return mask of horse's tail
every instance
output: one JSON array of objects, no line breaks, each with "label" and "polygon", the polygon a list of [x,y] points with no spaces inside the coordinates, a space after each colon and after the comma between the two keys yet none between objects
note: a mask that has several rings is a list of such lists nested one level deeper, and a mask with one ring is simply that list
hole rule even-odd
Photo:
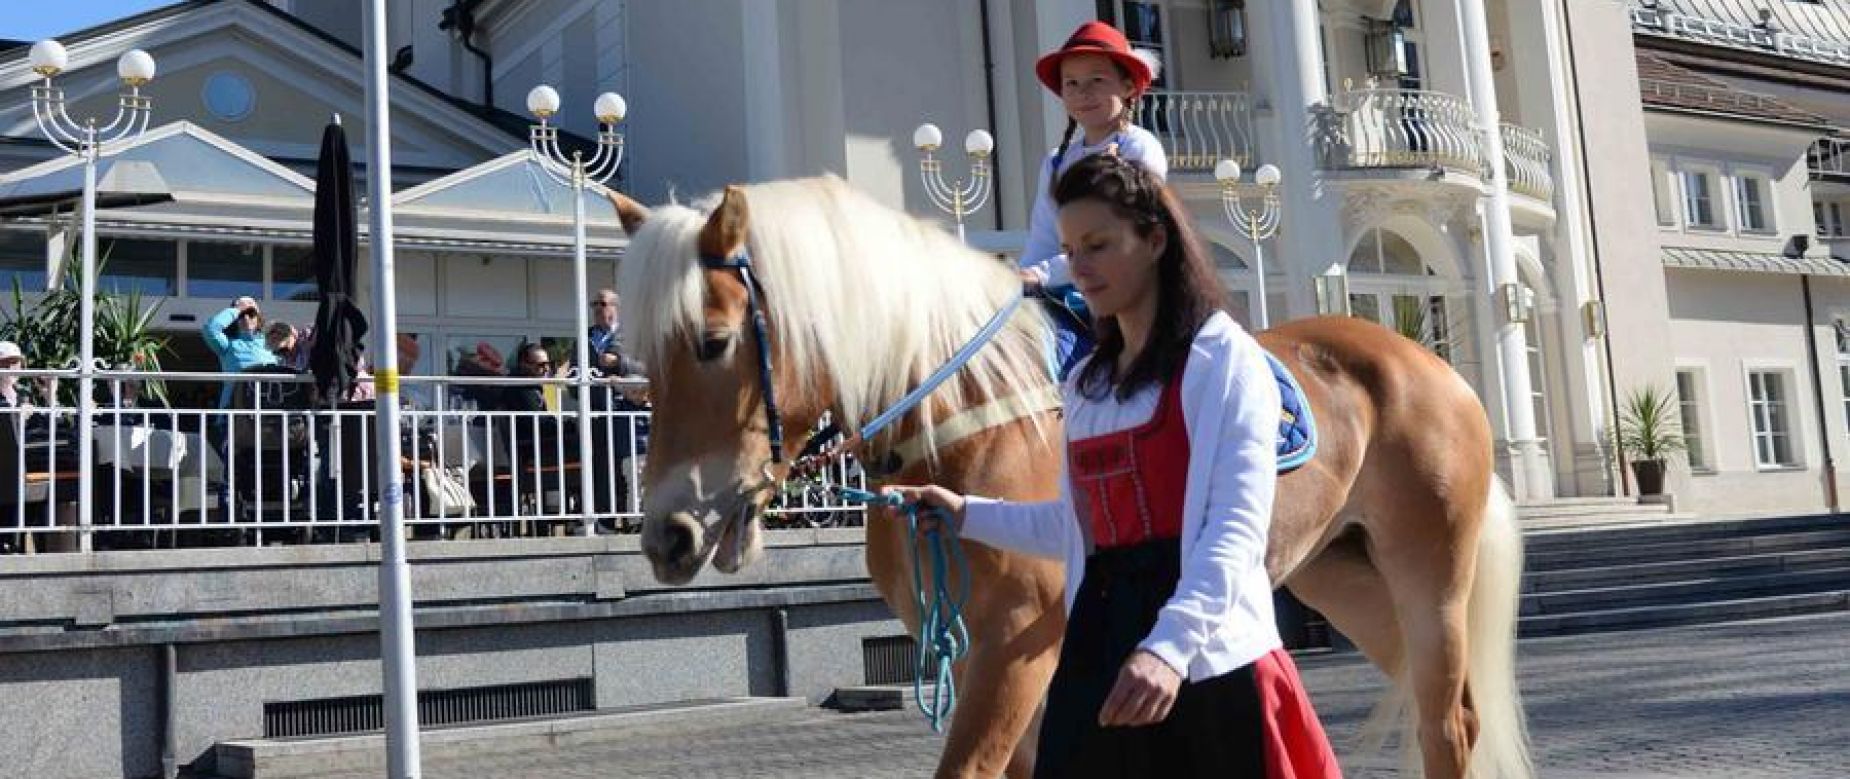
[{"label": "horse's tail", "polygon": [[1515,674],[1515,658],[1524,552],[1515,506],[1501,480],[1493,476],[1479,537],[1475,573],[1469,598],[1467,623],[1469,660],[1467,679],[1470,702],[1478,724],[1478,733],[1472,755],[1470,775],[1476,779],[1528,779],[1534,772],[1526,724]]}]

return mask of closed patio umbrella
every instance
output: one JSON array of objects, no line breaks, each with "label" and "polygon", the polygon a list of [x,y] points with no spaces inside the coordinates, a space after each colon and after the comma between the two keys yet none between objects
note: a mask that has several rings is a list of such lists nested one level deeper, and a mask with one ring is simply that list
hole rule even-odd
[{"label": "closed patio umbrella", "polygon": [[336,121],[325,127],[318,162],[313,237],[319,298],[310,366],[322,404],[330,405],[347,396],[356,381],[357,359],[361,340],[368,331],[367,319],[351,299],[357,255],[357,217],[348,144],[342,126]]}]

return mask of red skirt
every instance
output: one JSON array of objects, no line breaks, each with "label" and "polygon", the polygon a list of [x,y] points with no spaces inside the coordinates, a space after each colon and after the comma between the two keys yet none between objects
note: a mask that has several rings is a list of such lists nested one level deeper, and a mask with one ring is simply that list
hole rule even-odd
[{"label": "red skirt", "polygon": [[1173,592],[1179,575],[1179,545],[1172,539],[1101,551],[1089,559],[1048,696],[1036,758],[1035,777],[1247,777],[1251,779],[1340,779],[1340,768],[1289,655],[1280,648],[1222,676],[1183,684],[1170,714],[1163,722],[1140,728],[1098,727],[1098,713],[1124,662],[1153,627],[1158,612]]}]

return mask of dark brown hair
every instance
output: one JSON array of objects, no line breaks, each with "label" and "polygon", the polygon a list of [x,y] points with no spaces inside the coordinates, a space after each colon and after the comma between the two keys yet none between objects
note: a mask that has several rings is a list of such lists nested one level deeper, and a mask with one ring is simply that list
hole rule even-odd
[{"label": "dark brown hair", "polygon": [[1229,298],[1180,200],[1163,182],[1141,165],[1114,155],[1100,154],[1079,161],[1061,177],[1052,194],[1058,207],[1082,200],[1101,201],[1145,238],[1162,228],[1168,237],[1157,263],[1157,314],[1147,343],[1120,376],[1115,366],[1126,344],[1115,318],[1097,319],[1092,323],[1098,346],[1077,381],[1081,394],[1099,400],[1112,391],[1122,401],[1149,384],[1160,384],[1176,377],[1184,365],[1197,331],[1214,312],[1227,309]]}]

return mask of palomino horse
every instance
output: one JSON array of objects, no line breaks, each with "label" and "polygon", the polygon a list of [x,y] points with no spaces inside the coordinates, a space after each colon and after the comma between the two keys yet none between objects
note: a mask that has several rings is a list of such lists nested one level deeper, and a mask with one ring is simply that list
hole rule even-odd
[{"label": "palomino horse", "polygon": [[[655,441],[647,465],[642,546],[662,582],[683,584],[709,563],[733,573],[761,556],[761,515],[802,442],[783,439],[782,429],[809,430],[826,412],[851,430],[921,383],[1020,291],[1016,275],[933,226],[876,203],[834,177],[732,187],[693,208],[673,204],[650,211],[620,195],[612,200],[632,240],[621,272],[630,332],[653,381]],[[1292,322],[1259,337],[1298,376],[1320,427],[1320,449],[1312,461],[1281,479],[1266,561],[1272,578],[1324,614],[1410,696],[1412,725],[1428,777],[1523,777],[1531,770],[1512,666],[1521,550],[1511,504],[1493,473],[1491,435],[1484,411],[1471,389],[1447,364],[1409,340],[1360,319],[1333,318]],[[1022,399],[1048,392],[1044,320],[1028,305],[950,382],[887,434],[859,443],[863,461],[897,466],[882,477],[895,483],[939,483],[954,490],[1016,500],[1053,500],[1062,465],[1060,417]],[[1060,565],[965,543],[973,585],[965,613],[973,643],[958,672],[961,697],[937,771],[938,776],[1027,776],[1031,772],[1033,727],[1063,632]],[[873,581],[900,620],[917,629],[905,524],[877,514],[867,524],[866,562]],[[894,451],[924,452],[894,464]]]}]

